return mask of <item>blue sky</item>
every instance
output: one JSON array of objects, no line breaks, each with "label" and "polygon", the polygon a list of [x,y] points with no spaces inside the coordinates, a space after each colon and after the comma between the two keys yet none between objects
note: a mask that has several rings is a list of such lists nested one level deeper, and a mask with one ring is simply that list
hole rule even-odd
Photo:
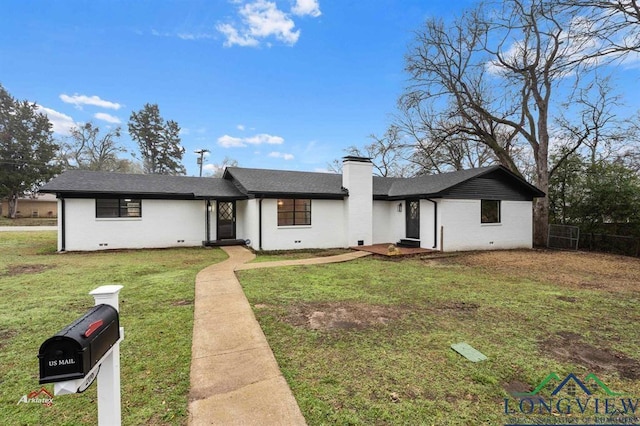
[{"label": "blue sky", "polygon": [[[182,144],[187,149],[183,160],[189,176],[198,174],[194,149],[205,148],[212,150],[206,165],[220,162],[226,156],[237,160],[240,166],[297,170],[325,170],[329,161],[342,156],[349,145],[366,145],[370,133],[382,134],[392,119],[397,99],[407,83],[403,59],[414,32],[429,16],[449,17],[470,5],[472,1],[424,0],[193,0],[87,1],[65,0],[35,1],[6,0],[0,6],[0,82],[15,98],[36,101],[51,118],[58,136],[63,136],[71,125],[91,120],[102,128],[119,125],[126,129],[131,111],[141,109],[145,103],[158,103],[163,118],[176,120],[182,128]],[[126,133],[121,141],[131,149],[135,147]]]}]

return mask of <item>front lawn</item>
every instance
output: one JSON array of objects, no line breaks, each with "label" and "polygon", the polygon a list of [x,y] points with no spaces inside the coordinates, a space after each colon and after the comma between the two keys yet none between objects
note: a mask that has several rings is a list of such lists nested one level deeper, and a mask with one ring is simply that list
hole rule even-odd
[{"label": "front lawn", "polygon": [[[117,283],[125,286],[120,293],[121,325],[125,330],[125,339],[121,346],[122,415],[124,425],[157,424],[186,424],[190,369],[195,275],[203,268],[227,257],[220,249],[192,248],[56,254],[56,232],[40,232],[18,233],[0,233],[0,403],[0,423],[14,425],[64,425],[97,424],[96,387],[94,383],[85,393],[55,397],[51,407],[33,403],[17,404],[23,395],[40,389],[37,354],[40,344],[93,306],[93,299],[87,292],[102,285]],[[43,386],[52,393],[53,384]]]},{"label": "front lawn", "polygon": [[255,252],[256,256],[252,262],[264,262],[279,261],[305,259],[317,257],[326,257],[339,255],[347,253],[351,251],[350,249],[334,248],[332,249],[311,249],[287,250],[259,251]]},{"label": "front lawn", "polygon": [[[398,260],[367,258],[340,264],[275,268],[241,271],[238,275],[282,370],[309,424],[462,424],[467,425],[533,421],[533,415],[519,413],[514,393],[531,391],[553,372],[563,379],[573,372],[582,381],[592,372],[613,392],[622,392],[635,401],[640,397],[640,356],[638,352],[640,309],[640,263],[636,259],[593,254],[537,251],[474,253],[439,260],[418,258]],[[486,362],[472,363],[453,351],[449,345],[465,341],[489,357]],[[564,402],[550,415],[544,412],[537,420],[554,422],[567,419]],[[593,416],[595,398],[612,398],[599,387],[593,395],[585,416]],[[547,398],[560,383],[554,380],[537,395]],[[574,421],[579,407],[573,402]],[[567,396],[564,387],[558,395]],[[505,398],[510,404],[505,411]]]}]

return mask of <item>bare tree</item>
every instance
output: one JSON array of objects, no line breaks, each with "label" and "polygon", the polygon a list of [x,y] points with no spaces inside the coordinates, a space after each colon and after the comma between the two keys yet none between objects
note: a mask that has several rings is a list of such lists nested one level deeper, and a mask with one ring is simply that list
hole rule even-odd
[{"label": "bare tree", "polygon": [[87,122],[79,126],[72,128],[68,140],[62,143],[60,154],[61,160],[66,169],[78,169],[102,171],[122,171],[123,168],[130,169],[126,160],[119,158],[118,155],[127,151],[117,142],[121,135],[121,128],[117,127],[101,134],[99,127],[90,122]]},{"label": "bare tree", "polygon": [[635,120],[623,120],[616,109],[621,106],[621,98],[613,93],[609,78],[600,78],[596,73],[594,79],[579,90],[570,103],[564,103],[560,113],[556,119],[557,134],[560,141],[556,150],[559,152],[550,171],[552,176],[567,158],[575,153],[581,154],[587,159],[589,164],[594,164],[600,160],[615,160],[626,152],[633,151],[638,152],[637,128],[632,124]]},{"label": "bare tree", "polygon": [[459,119],[455,122],[450,118],[432,110],[423,109],[423,105],[417,104],[408,108],[400,102],[400,115],[396,117],[398,125],[405,137],[405,144],[412,147],[411,154],[407,160],[414,164],[415,174],[435,174],[455,170],[481,167],[496,163],[496,158],[492,150],[487,145],[482,143],[475,138],[460,132],[461,123]]},{"label": "bare tree", "polygon": [[590,41],[582,50],[577,51],[574,60],[588,66],[606,61],[622,60],[630,54],[640,53],[640,3],[636,0],[554,0],[557,7],[566,8],[567,12],[574,17],[573,22],[580,33],[582,39]]},{"label": "bare tree", "polygon": [[[413,151],[413,147],[403,142],[403,136],[399,127],[395,125],[391,125],[385,132],[383,136],[379,136],[372,134],[368,137],[373,141],[362,148],[355,146],[351,146],[344,150],[346,155],[370,158],[373,164],[373,172],[376,176],[387,177],[407,177],[415,175],[416,171],[414,166],[408,159]],[[327,165],[329,170],[336,173],[341,173],[342,169],[342,162],[336,159]]]},{"label": "bare tree", "polygon": [[[403,106],[418,122],[423,123],[424,111],[434,111],[427,115],[434,123],[448,123],[443,128],[444,134],[478,142],[489,148],[498,162],[519,175],[526,176],[526,171],[517,157],[523,150],[530,153],[533,160],[533,183],[545,193],[549,190],[549,153],[553,120],[561,104],[570,96],[580,93],[582,65],[576,61],[577,53],[585,51],[592,41],[581,36],[579,28],[568,9],[556,7],[554,2],[543,0],[505,0],[497,10],[485,4],[467,12],[449,25],[434,19],[428,20],[422,30],[417,33],[414,45],[407,56],[406,70],[410,73],[412,83],[401,100]],[[534,245],[546,245],[549,210],[548,197],[534,200]]]},{"label": "bare tree", "polygon": [[223,160],[219,163],[213,164],[212,167],[212,172],[207,174],[206,176],[219,178],[223,176],[225,170],[229,167],[238,167],[238,161],[227,156],[225,156]]}]

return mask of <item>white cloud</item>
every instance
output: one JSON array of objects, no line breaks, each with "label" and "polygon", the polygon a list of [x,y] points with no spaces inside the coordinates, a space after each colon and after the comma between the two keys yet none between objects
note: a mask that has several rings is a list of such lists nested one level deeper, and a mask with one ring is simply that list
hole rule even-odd
[{"label": "white cloud", "polygon": [[241,124],[239,124],[236,126],[238,130],[243,131],[245,130],[245,126]]},{"label": "white cloud", "polygon": [[217,30],[226,36],[226,40],[224,44],[225,47],[230,47],[236,45],[243,47],[253,47],[259,45],[259,41],[246,34],[240,35],[237,29],[230,24],[220,24],[216,26]]},{"label": "white cloud", "polygon": [[243,140],[242,138],[238,138],[227,135],[224,135],[218,138],[218,145],[219,145],[226,148],[237,147],[245,147],[246,145]]},{"label": "white cloud", "polygon": [[302,16],[309,15],[313,17],[319,17],[321,14],[318,1],[316,0],[296,0],[296,2],[292,8],[292,12],[296,15]]},{"label": "white cloud", "polygon": [[288,161],[294,159],[294,156],[291,154],[274,151],[274,152],[269,153],[268,156],[274,158],[281,158]]},{"label": "white cloud", "polygon": [[218,138],[218,145],[226,148],[237,147],[245,147],[249,145],[260,145],[264,144],[273,145],[278,145],[284,143],[284,138],[277,136],[261,133],[263,134],[257,134],[253,136],[244,138],[234,137],[228,135],[224,135]]},{"label": "white cloud", "polygon": [[212,39],[216,37],[215,36],[214,34],[206,33],[202,32],[204,33],[179,33],[178,32],[177,37],[183,40],[191,41],[200,40]]},{"label": "white cloud", "polygon": [[119,124],[122,122],[121,121],[118,117],[105,113],[99,112],[101,113],[98,113],[94,114],[94,118],[104,121],[109,122],[107,123]]},{"label": "white cloud", "polygon": [[[289,14],[279,9],[274,1],[263,0],[256,0],[239,7],[238,12],[241,24],[223,23],[217,25],[216,29],[227,38],[223,46],[230,47],[235,45],[256,47],[260,44],[260,40],[272,37],[288,45],[294,45],[299,39],[300,31],[295,29],[295,23]],[[299,16],[308,15],[316,17],[321,14],[317,0],[298,0],[292,9],[292,13]]]},{"label": "white cloud", "polygon": [[284,138],[267,134],[258,134],[252,137],[246,138],[245,137],[245,141],[250,144],[258,145],[265,144],[281,144],[284,142]]},{"label": "white cloud", "polygon": [[70,129],[76,126],[76,124],[72,118],[72,117],[49,108],[44,107],[40,105],[37,105],[37,108],[40,113],[44,113],[52,124],[54,133],[67,136],[70,135]]},{"label": "white cloud", "polygon": [[97,106],[102,108],[118,110],[123,106],[121,104],[101,99],[100,97],[96,96],[91,96],[81,95],[75,94],[71,96],[62,93],[59,97],[63,102],[76,105],[76,107],[80,108],[84,105],[88,105]]}]

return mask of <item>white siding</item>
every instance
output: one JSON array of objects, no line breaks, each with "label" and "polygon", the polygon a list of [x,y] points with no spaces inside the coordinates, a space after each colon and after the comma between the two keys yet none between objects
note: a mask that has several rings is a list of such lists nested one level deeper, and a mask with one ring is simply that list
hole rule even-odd
[{"label": "white siding", "polygon": [[[405,210],[406,206],[404,201],[373,201],[373,244],[394,243],[405,237]],[[398,213],[398,205],[402,205],[402,211]]]},{"label": "white siding", "polygon": [[[205,202],[201,200],[142,200],[142,218],[122,218],[104,219],[95,217],[95,199],[65,199],[65,242],[67,251],[84,251],[125,248],[156,248],[180,246],[200,246],[205,238]],[[62,236],[59,231],[59,249]]]},{"label": "white siding", "polygon": [[241,239],[250,240],[250,246],[255,249],[258,249],[259,239],[259,199],[250,199],[248,200],[241,200],[237,202],[237,238]]},{"label": "white siding", "polygon": [[[438,240],[435,248],[434,245],[434,214],[435,208],[433,202],[426,200],[420,200],[420,244],[421,248],[432,249],[440,249],[439,235],[437,235]],[[438,202],[438,208],[440,208],[440,200],[433,200]]]},{"label": "white siding", "polygon": [[442,225],[444,236],[444,251],[482,250],[499,249],[532,248],[532,203],[528,201],[501,201],[501,224],[480,224],[480,200],[438,200],[438,234]]},{"label": "white siding", "polygon": [[[263,199],[262,228],[262,250],[278,250],[347,247],[345,227],[344,200],[312,200],[311,226],[295,226],[277,227],[277,199]],[[252,240],[252,247],[258,249],[258,240],[257,235]],[[257,208],[255,208],[255,218],[249,219],[257,224]]]}]

